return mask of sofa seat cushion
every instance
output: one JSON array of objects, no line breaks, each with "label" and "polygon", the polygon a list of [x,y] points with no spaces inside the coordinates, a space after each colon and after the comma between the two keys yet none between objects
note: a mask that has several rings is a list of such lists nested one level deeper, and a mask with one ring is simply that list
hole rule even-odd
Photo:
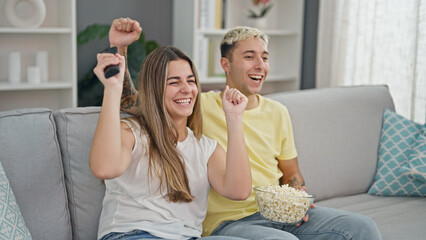
[{"label": "sofa seat cushion", "polygon": [[424,213],[426,212],[426,198],[422,197],[394,197],[374,196],[367,194],[360,194],[356,195],[330,199],[317,202],[316,204],[322,206],[345,210],[366,215],[372,218],[376,223],[382,234],[383,240],[398,240],[405,239],[416,240],[425,239],[426,233],[426,217]]},{"label": "sofa seat cushion", "polygon": [[11,187],[14,193],[25,222],[33,238],[33,239],[56,240],[72,239],[72,235],[68,208],[63,169],[60,150],[56,134],[56,127],[53,116],[52,111],[48,109],[39,109],[25,109],[0,112],[0,160],[3,166]]}]

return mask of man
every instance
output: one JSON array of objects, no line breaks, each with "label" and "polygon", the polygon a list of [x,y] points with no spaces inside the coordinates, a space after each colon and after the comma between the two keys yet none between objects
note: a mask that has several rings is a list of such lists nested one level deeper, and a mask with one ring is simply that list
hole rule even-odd
[{"label": "man", "polygon": [[[253,185],[269,185],[288,184],[297,189],[306,190],[304,180],[298,166],[297,153],[294,144],[292,128],[289,114],[286,107],[279,103],[259,95],[260,91],[269,71],[268,54],[268,40],[267,35],[257,29],[248,27],[237,27],[227,32],[221,43],[221,65],[226,75],[226,84],[241,91],[249,100],[243,116],[245,137],[251,165]],[[204,235],[225,235],[257,240],[262,239],[370,239],[381,239],[381,235],[374,222],[368,217],[358,214],[322,207],[311,208],[310,215],[305,216],[302,223],[295,225],[278,224],[262,219],[256,205],[254,194],[244,201],[231,201],[224,198],[212,190],[209,196],[207,215],[203,225],[204,229]],[[225,149],[227,144],[225,118],[222,109],[221,93],[210,92],[202,94],[203,133],[207,136],[216,140]],[[137,39],[142,30],[136,21],[121,18],[113,21],[110,32],[110,46],[117,46],[121,54],[126,55],[127,46]],[[139,103],[135,99],[136,93],[128,73],[126,74],[122,99],[122,110],[135,113],[133,107]]]}]

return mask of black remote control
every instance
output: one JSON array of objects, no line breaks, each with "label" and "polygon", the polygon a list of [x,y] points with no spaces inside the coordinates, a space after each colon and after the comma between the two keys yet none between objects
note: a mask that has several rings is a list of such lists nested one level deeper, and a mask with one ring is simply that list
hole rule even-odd
[{"label": "black remote control", "polygon": [[[119,65],[111,65],[106,67],[104,73],[106,78],[109,78],[119,73]],[[109,53],[116,54],[117,52],[117,47],[112,47],[103,51],[102,53]]]}]

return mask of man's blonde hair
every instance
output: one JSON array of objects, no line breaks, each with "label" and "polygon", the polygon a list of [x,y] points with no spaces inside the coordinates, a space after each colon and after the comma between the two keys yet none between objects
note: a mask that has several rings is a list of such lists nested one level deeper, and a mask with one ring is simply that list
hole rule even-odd
[{"label": "man's blonde hair", "polygon": [[244,40],[248,40],[252,39],[257,38],[263,41],[267,46],[268,44],[268,39],[269,41],[268,35],[256,28],[244,26],[238,26],[231,29],[226,33],[221,42],[220,48],[222,57],[225,57],[231,60],[232,51],[238,42]]}]

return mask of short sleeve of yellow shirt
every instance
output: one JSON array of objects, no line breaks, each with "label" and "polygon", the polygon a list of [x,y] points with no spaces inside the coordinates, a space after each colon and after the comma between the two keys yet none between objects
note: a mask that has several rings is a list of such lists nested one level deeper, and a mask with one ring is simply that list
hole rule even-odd
[{"label": "short sleeve of yellow shirt", "polygon": [[[277,185],[282,174],[278,167],[278,160],[289,160],[297,157],[297,153],[294,142],[292,126],[289,114],[287,108],[280,103],[264,97],[257,95],[260,104],[255,108],[250,110],[246,110],[243,114],[244,133],[251,166],[252,176],[252,182],[254,186],[265,185]],[[258,211],[253,192],[246,201],[232,201],[221,196],[212,189],[209,195],[208,209],[206,218],[203,225],[204,232],[203,235],[207,236],[224,221],[233,220],[237,220],[250,215]],[[204,135],[216,140],[226,151],[227,145],[227,130],[225,116],[222,107],[222,101],[219,92],[212,92],[202,93],[202,101],[203,131]]]}]

